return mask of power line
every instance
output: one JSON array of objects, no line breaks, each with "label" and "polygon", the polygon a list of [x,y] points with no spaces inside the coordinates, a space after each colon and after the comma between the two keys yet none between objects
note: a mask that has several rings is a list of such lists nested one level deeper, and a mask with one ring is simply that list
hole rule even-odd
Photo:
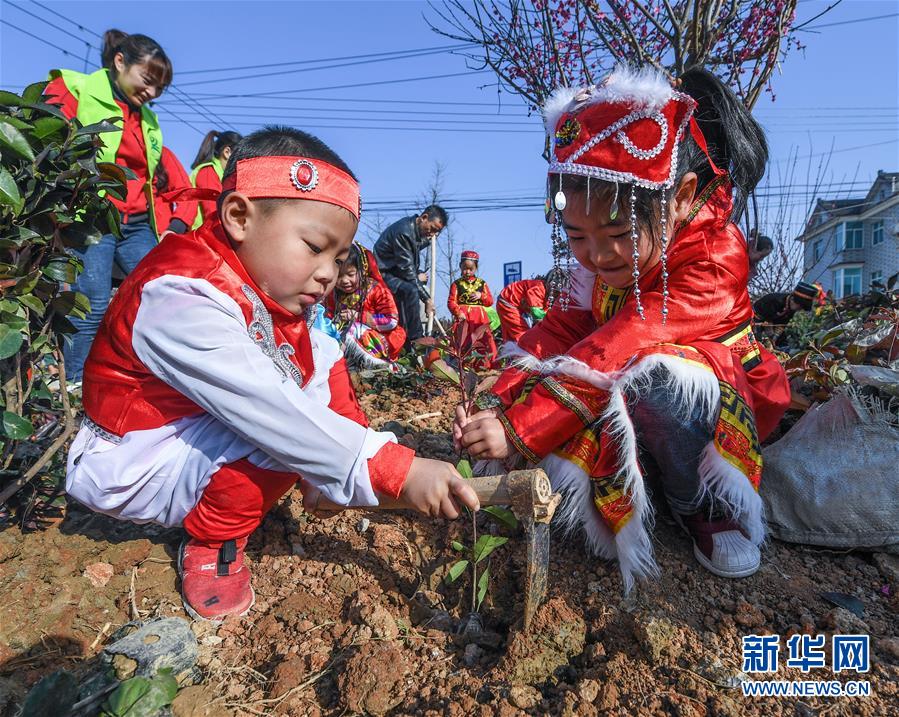
[{"label": "power line", "polygon": [[445,50],[439,50],[392,56],[375,59],[360,60],[309,67],[304,67],[274,72],[267,72],[227,77],[220,77],[183,83],[184,86],[199,85],[221,82],[230,82],[263,77],[268,78],[275,76],[332,69],[353,66],[364,64],[368,65],[380,62],[384,62],[442,54]]},{"label": "power line", "polygon": [[214,68],[195,70],[180,70],[178,74],[200,74],[231,71],[237,71],[275,67],[312,64],[323,62],[332,62],[380,57],[405,53],[432,52],[447,52],[468,47],[467,42],[453,45],[437,46],[425,48],[412,48],[405,50],[399,50],[325,58],[275,63],[271,63],[220,68]]},{"label": "power line", "polygon": [[443,74],[417,77],[405,78],[330,86],[325,87],[303,88],[275,91],[267,91],[256,93],[242,93],[226,94],[200,93],[196,96],[212,99],[268,97],[297,93],[371,86],[387,85],[447,78],[483,74],[493,74],[487,70]]},{"label": "power line", "polygon": [[81,30],[93,35],[98,38],[103,39],[102,35],[76,22],[41,3],[36,0],[32,0],[32,3],[42,8],[46,11],[72,24]]},{"label": "power line", "polygon": [[69,31],[57,25],[18,5],[10,0],[6,0],[6,4],[32,17],[37,19],[54,28],[86,44],[89,48],[96,49],[94,45],[87,40],[76,36]]},{"label": "power line", "polygon": [[46,40],[0,17],[0,23],[1,23],[19,31],[44,44],[54,48],[69,56],[77,57],[76,53],[71,52],[60,46]]},{"label": "power line", "polygon": [[808,31],[824,28],[833,27],[870,21],[895,17],[899,17],[899,13],[892,13],[876,16],[866,17],[816,25],[806,26],[797,30]]}]

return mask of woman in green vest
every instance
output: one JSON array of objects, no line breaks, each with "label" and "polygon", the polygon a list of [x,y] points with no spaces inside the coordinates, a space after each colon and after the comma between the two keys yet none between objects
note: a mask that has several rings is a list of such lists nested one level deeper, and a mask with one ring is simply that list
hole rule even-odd
[{"label": "woman in green vest", "polygon": [[116,29],[105,32],[102,54],[103,67],[90,75],[64,69],[51,71],[45,93],[48,102],[58,105],[63,113],[85,126],[112,117],[122,131],[105,133],[98,161],[113,162],[130,170],[135,177],[127,180],[125,198],[107,197],[121,213],[121,239],[111,234],[104,235],[98,243],[73,251],[83,260],[84,268],[75,283],[75,289],[89,298],[91,312],[83,319],[72,319],[77,332],[64,351],[68,375],[74,383],[80,382],[87,356],[110,299],[113,264],[117,265],[128,274],[157,243],[157,232],[167,227],[156,227],[152,191],[153,181],[162,153],[162,136],[156,115],[147,105],[162,94],[172,80],[172,65],[162,48],[151,38],[140,34],[128,35]]},{"label": "woman in green vest", "polygon": [[[191,181],[194,187],[214,190],[221,193],[222,187],[221,181],[224,169],[231,155],[232,149],[241,139],[241,135],[233,131],[210,131],[204,138],[197,155],[192,164]],[[193,228],[199,227],[209,216],[214,214],[216,207],[216,200],[204,200],[199,202],[199,208]]]}]

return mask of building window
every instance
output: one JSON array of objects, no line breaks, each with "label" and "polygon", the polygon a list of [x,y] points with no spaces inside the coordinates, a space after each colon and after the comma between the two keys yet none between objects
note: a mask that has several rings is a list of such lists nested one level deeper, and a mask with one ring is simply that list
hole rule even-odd
[{"label": "building window", "polygon": [[821,259],[823,252],[823,240],[819,240],[815,241],[813,245],[813,251],[814,263],[816,263]]},{"label": "building window", "polygon": [[877,221],[872,224],[872,247],[881,244],[884,240],[884,224],[882,219]]},{"label": "building window", "polygon": [[880,270],[876,270],[871,272],[871,283],[872,285],[876,282],[883,285],[883,272]]},{"label": "building window", "polygon": [[845,222],[837,227],[836,249],[838,252],[848,249],[861,249],[863,246],[863,222]]},{"label": "building window", "polygon": [[833,271],[833,281],[835,296],[838,300],[851,295],[861,293],[862,279],[862,268],[860,267],[838,269]]}]

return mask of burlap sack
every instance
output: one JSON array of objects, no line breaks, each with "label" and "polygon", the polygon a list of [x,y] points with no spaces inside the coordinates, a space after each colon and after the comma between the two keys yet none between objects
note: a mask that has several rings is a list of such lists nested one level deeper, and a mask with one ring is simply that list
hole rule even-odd
[{"label": "burlap sack", "polygon": [[765,504],[770,535],[781,540],[840,549],[869,548],[899,554],[899,429],[893,416],[866,405],[858,396],[838,394],[824,404],[813,407],[778,441],[764,450],[764,473],[760,491]]}]

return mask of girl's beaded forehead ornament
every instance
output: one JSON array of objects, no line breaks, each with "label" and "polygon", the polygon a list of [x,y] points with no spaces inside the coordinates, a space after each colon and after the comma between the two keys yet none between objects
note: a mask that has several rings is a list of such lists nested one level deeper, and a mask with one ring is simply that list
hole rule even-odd
[{"label": "girl's beaded forehead ornament", "polygon": [[[582,88],[560,88],[549,99],[543,109],[546,130],[549,136],[550,154],[549,174],[560,176],[555,193],[547,186],[550,208],[554,209],[552,238],[554,263],[558,269],[565,259],[570,263],[570,251],[562,233],[561,213],[567,205],[561,175],[579,175],[587,178],[587,210],[589,214],[591,178],[615,184],[609,221],[614,221],[619,211],[619,183],[630,184],[629,200],[635,303],[640,319],[645,319],[639,284],[639,254],[636,218],[636,187],[659,191],[661,195],[661,254],[663,289],[662,320],[666,322],[668,290],[667,252],[669,241],[667,226],[667,194],[674,184],[677,167],[678,148],[688,125],[695,140],[708,156],[707,145],[693,116],[697,104],[693,98],[672,88],[667,78],[653,68],[634,69],[621,65],[599,85]],[[554,298],[561,296],[562,307],[567,308],[569,276],[567,272],[556,271],[556,275],[562,277],[551,289]],[[714,172],[720,173],[714,163],[709,159]]]}]

